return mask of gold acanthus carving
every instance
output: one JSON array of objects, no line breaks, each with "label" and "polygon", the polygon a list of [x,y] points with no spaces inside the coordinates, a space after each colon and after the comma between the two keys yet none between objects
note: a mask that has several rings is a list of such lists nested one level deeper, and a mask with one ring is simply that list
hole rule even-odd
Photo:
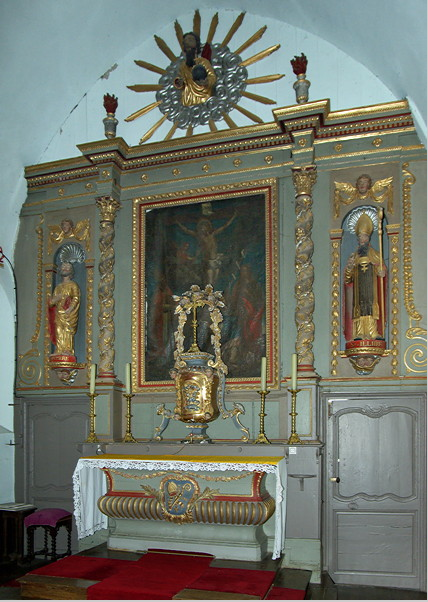
[{"label": "gold acanthus carving", "polygon": [[96,202],[101,214],[99,247],[100,251],[100,261],[99,265],[100,281],[98,289],[99,310],[98,321],[100,331],[98,342],[100,357],[98,374],[103,375],[113,375],[115,351],[114,352],[115,332],[114,318],[115,310],[114,292],[115,286],[114,266],[115,260],[115,252],[113,243],[115,236],[114,224],[117,212],[121,206],[119,202],[108,196],[96,198]]},{"label": "gold acanthus carving", "polygon": [[114,222],[115,220],[117,211],[121,208],[121,203],[109,196],[97,197],[96,202],[101,214],[101,220],[104,221]]},{"label": "gold acanthus carving", "polygon": [[412,239],[411,192],[411,188],[416,181],[415,177],[408,169],[409,163],[403,163],[402,170],[404,179],[402,187],[403,195],[403,217],[404,231],[403,235],[404,273],[404,297],[406,310],[410,319],[418,321],[422,320],[422,315],[416,309],[414,301],[413,290],[412,257]]},{"label": "gold acanthus carving", "polygon": [[390,241],[390,284],[391,290],[390,294],[391,306],[391,342],[390,346],[391,362],[391,374],[395,376],[399,374],[399,346],[399,267],[399,245],[400,241],[398,231],[399,225],[390,225],[386,227]]},{"label": "gold acanthus carving", "polygon": [[312,192],[312,189],[316,181],[317,176],[316,171],[316,166],[311,165],[300,168],[292,168],[292,174],[294,187],[296,192],[296,196],[305,195],[311,196]]},{"label": "gold acanthus carving", "polygon": [[331,285],[332,295],[331,318],[331,375],[337,375],[337,370],[340,342],[340,248],[343,229],[334,231],[330,231],[332,263],[331,268]]},{"label": "gold acanthus carving", "polygon": [[315,303],[313,290],[314,270],[312,262],[313,246],[311,235],[313,222],[311,190],[316,180],[316,166],[311,166],[292,169],[293,181],[296,191],[296,202],[295,209],[296,213],[295,240],[296,249],[295,254],[295,270],[296,274],[295,295],[296,300],[295,321],[297,329],[296,348],[299,365],[313,366],[314,360],[312,348],[314,337],[314,330],[313,315]]},{"label": "gold acanthus carving", "polygon": [[[422,373],[426,371],[427,363],[427,330],[418,325],[423,316],[417,311],[414,300],[412,262],[412,226],[411,203],[411,188],[416,181],[415,176],[410,172],[408,163],[402,164],[403,182],[402,188],[403,196],[402,200],[403,210],[403,257],[404,279],[404,301],[410,324],[409,328],[406,332],[406,337],[411,340],[417,339],[419,341],[411,345],[407,348],[404,354],[404,362],[408,372],[418,373]],[[413,321],[418,322],[414,327]]]}]

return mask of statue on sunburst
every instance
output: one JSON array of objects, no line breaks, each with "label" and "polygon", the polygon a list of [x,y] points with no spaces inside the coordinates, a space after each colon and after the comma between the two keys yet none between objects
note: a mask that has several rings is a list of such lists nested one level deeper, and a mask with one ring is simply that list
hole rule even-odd
[{"label": "statue on sunburst", "polygon": [[238,104],[242,97],[264,104],[275,104],[274,100],[247,91],[247,86],[272,82],[282,78],[283,74],[267,75],[250,79],[247,70],[248,66],[268,56],[280,48],[280,44],[269,47],[244,60],[239,55],[261,38],[267,29],[265,25],[234,51],[229,49],[228,44],[241,25],[245,15],[244,11],[237,17],[222,42],[212,43],[218,24],[218,12],[212,17],[205,42],[201,43],[201,19],[198,9],[194,14],[192,31],[185,34],[177,20],[175,26],[176,37],[180,47],[180,56],[176,55],[164,40],[155,35],[155,42],[171,63],[165,68],[140,60],[134,60],[137,65],[160,75],[158,84],[138,84],[127,87],[135,92],[156,92],[156,101],[140,109],[127,117],[125,121],[132,121],[158,108],[163,115],[140,139],[140,145],[148,140],[167,119],[172,125],[164,140],[169,140],[177,130],[185,130],[186,136],[192,136],[195,127],[207,125],[211,131],[216,131],[218,122],[224,121],[229,128],[237,127],[229,114],[235,109],[255,123],[263,123],[262,119]]}]

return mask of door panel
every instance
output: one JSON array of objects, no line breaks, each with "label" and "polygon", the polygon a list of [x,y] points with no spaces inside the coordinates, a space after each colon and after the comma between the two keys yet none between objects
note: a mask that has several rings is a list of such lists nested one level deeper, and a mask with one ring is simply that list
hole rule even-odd
[{"label": "door panel", "polygon": [[[19,407],[21,427],[23,434],[23,448],[16,456],[17,499],[32,503],[39,509],[51,507],[58,507],[74,512],[72,475],[78,460],[81,455],[79,448],[87,436],[88,414],[88,401],[82,397],[48,399],[42,398],[22,399]],[[63,552],[66,548],[66,529],[60,529],[58,535],[58,552]],[[43,531],[39,528],[36,532],[36,547],[43,547],[42,542]],[[72,552],[77,550],[76,529],[72,530]]]},{"label": "door panel", "polygon": [[369,394],[349,397],[324,395],[326,434],[325,527],[326,569],[335,582],[385,586],[425,590],[425,443],[424,439],[425,411],[425,399],[421,393],[408,394]]}]

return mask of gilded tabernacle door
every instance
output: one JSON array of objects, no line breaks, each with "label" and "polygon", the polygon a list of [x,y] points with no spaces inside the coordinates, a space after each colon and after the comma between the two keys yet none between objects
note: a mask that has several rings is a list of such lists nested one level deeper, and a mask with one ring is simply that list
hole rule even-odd
[{"label": "gilded tabernacle door", "polygon": [[[238,388],[255,388],[260,386],[260,357],[268,357],[268,386],[274,387],[278,385],[277,246],[277,192],[275,179],[255,182],[139,198],[134,201],[134,303],[135,317],[133,332],[133,348],[137,356],[134,365],[133,381],[135,389],[160,390],[173,388],[174,383],[169,374],[174,362],[174,332],[177,328],[176,304],[172,295],[181,295],[195,283],[203,290],[210,283],[215,290],[223,292],[225,303],[221,332],[223,360],[228,367],[228,384]],[[198,311],[197,344],[202,351],[212,351],[210,321],[207,307]],[[188,329],[192,328],[192,321],[188,320]]]}]

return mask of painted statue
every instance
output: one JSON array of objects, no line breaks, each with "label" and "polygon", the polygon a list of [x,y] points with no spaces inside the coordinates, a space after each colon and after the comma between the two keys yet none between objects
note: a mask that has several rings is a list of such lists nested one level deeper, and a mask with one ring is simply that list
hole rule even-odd
[{"label": "painted statue", "polygon": [[345,299],[344,310],[345,315],[344,330],[346,341],[365,339],[384,339],[385,333],[385,314],[386,268],[378,252],[370,245],[370,240],[374,227],[373,222],[367,213],[363,212],[356,223],[355,228],[358,244],[357,250],[351,254],[347,261],[344,274]]},{"label": "painted statue", "polygon": [[78,284],[73,280],[74,274],[74,269],[72,263],[64,261],[60,267],[60,273],[62,280],[54,289],[52,296],[48,295],[49,323],[50,336],[52,343],[56,346],[55,355],[63,355],[74,356],[74,336],[76,332],[78,324],[78,316],[81,296]]},{"label": "painted statue", "polygon": [[201,43],[198,35],[193,32],[185,33],[183,37],[182,47],[185,58],[179,68],[178,76],[174,81],[174,86],[182,91],[181,101],[183,106],[191,106],[201,104],[207,101],[214,94],[214,87],[217,78],[208,57],[210,53],[209,47],[205,47],[201,57]]}]

